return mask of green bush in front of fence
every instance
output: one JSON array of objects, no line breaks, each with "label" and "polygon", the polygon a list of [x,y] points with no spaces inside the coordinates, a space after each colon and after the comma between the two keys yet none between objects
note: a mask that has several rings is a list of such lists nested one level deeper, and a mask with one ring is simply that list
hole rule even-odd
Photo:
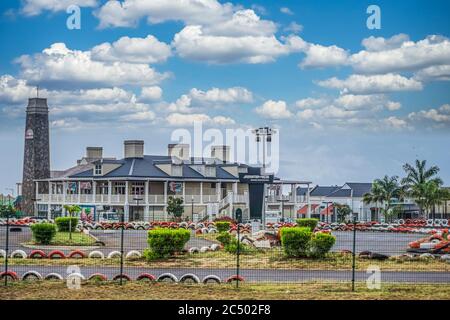
[{"label": "green bush in front of fence", "polygon": [[285,254],[289,257],[303,257],[307,256],[309,245],[312,235],[312,231],[307,227],[286,227],[281,229],[281,241]]},{"label": "green bush in front of fence", "polygon": [[63,232],[70,232],[68,231],[74,232],[78,223],[78,220],[80,220],[76,217],[59,217],[55,219],[55,222],[58,228],[58,231]]},{"label": "green bush in front of fence", "polygon": [[325,256],[331,249],[335,243],[336,239],[333,235],[319,232],[312,235],[309,246],[309,255],[312,257],[317,258],[321,258]]},{"label": "green bush in front of fence", "polygon": [[297,219],[296,222],[298,227],[306,227],[310,228],[311,232],[312,230],[313,232],[317,225],[319,220],[314,218],[304,218],[300,219]]},{"label": "green bush in front of fence", "polygon": [[56,227],[54,224],[48,223],[38,223],[31,225],[31,228],[34,240],[39,244],[47,245],[48,244],[52,241],[56,234]]},{"label": "green bush in front of fence", "polygon": [[169,257],[177,253],[182,251],[185,245],[190,239],[190,231],[185,229],[164,229],[156,228],[158,229],[149,230],[147,242],[148,242],[149,248],[144,251],[144,257],[150,260],[165,258]]},{"label": "green bush in front of fence", "polygon": [[[224,246],[224,250],[229,253],[233,254],[237,254],[238,244],[238,242],[236,238],[232,238],[230,242]],[[242,254],[248,254],[256,252],[256,249],[245,244],[241,243],[239,243],[239,253]]]},{"label": "green bush in front of fence", "polygon": [[215,224],[216,227],[219,233],[229,231],[231,223],[228,221],[217,221]]},{"label": "green bush in front of fence", "polygon": [[217,242],[218,241],[224,246],[228,245],[231,241],[232,239],[232,235],[228,232],[220,232],[216,238]]}]

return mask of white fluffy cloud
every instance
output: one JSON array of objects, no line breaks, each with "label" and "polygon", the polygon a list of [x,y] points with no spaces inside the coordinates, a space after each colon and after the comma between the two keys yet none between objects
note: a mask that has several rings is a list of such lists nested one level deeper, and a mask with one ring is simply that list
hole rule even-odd
[{"label": "white fluffy cloud", "polygon": [[41,14],[44,11],[56,12],[60,11],[64,11],[71,5],[76,5],[80,7],[97,7],[98,1],[96,0],[22,0],[23,7],[22,5],[21,11],[24,15],[29,16],[33,16]]},{"label": "white fluffy cloud", "polygon": [[195,109],[212,106],[215,107],[222,106],[227,104],[244,103],[249,103],[253,101],[253,96],[252,92],[245,88],[241,87],[221,88],[211,88],[210,90],[204,91],[193,87],[187,94],[184,94],[174,102],[168,105],[168,111],[174,112],[187,113],[191,112]]},{"label": "white fluffy cloud", "polygon": [[297,44],[290,39],[286,39],[285,43],[280,42],[274,35],[268,36],[253,36],[249,35],[237,36],[218,36],[205,34],[202,26],[188,26],[175,35],[172,44],[179,56],[192,60],[202,61],[210,63],[253,63],[251,64],[272,62],[278,57],[299,50],[293,45]]},{"label": "white fluffy cloud", "polygon": [[153,86],[149,87],[142,87],[141,89],[141,93],[139,97],[139,100],[146,101],[153,101],[161,99],[163,91],[162,90],[159,86]]},{"label": "white fluffy cloud", "polygon": [[295,22],[291,22],[290,24],[283,29],[285,31],[295,33],[299,33],[303,30],[303,26]]},{"label": "white fluffy cloud", "polygon": [[440,65],[436,66],[432,66],[421,70],[415,73],[415,79],[416,79],[420,81],[450,81],[450,65]]},{"label": "white fluffy cloud", "polygon": [[224,21],[232,15],[234,11],[234,6],[229,3],[222,4],[215,0],[155,0],[151,1],[145,0],[128,0],[122,1],[110,0],[103,5],[96,14],[100,21],[100,27],[125,27],[136,26],[139,21],[145,17],[149,23],[159,23],[167,21],[181,21],[187,24],[212,24]]},{"label": "white fluffy cloud", "polygon": [[360,73],[387,73],[407,71],[415,71],[437,65],[450,65],[450,40],[446,37],[434,35],[429,36],[422,40],[416,42],[410,41],[406,41],[404,34],[403,36],[397,36],[397,39],[392,40],[393,38],[386,40],[378,38],[375,40],[371,38],[365,40],[366,44],[371,50],[364,50],[352,55],[349,59],[350,63],[355,70]]},{"label": "white fluffy cloud", "polygon": [[292,115],[291,113],[287,108],[286,102],[282,100],[278,101],[269,100],[265,102],[262,105],[255,109],[256,112],[260,115],[265,118],[272,119],[283,119],[288,118]]},{"label": "white fluffy cloud", "polygon": [[295,102],[295,104],[298,108],[302,108],[301,109],[314,107],[321,106],[325,105],[328,101],[328,99],[322,98],[313,98],[307,97],[309,98],[302,99]]},{"label": "white fluffy cloud", "polygon": [[160,74],[146,64],[130,63],[117,61],[113,62],[96,61],[92,59],[91,51],[81,51],[68,49],[64,43],[54,43],[49,48],[45,49],[40,53],[32,55],[23,55],[15,61],[20,64],[22,77],[33,83],[40,83],[49,86],[91,87],[104,86],[136,85],[145,86],[156,84],[168,77],[168,74]]},{"label": "white fluffy cloud", "polygon": [[292,10],[287,7],[281,7],[280,10],[280,12],[288,15],[293,15],[294,13]]},{"label": "white fluffy cloud", "polygon": [[2,75],[0,78],[0,103],[25,103],[28,98],[32,96],[36,93],[36,88],[31,88],[33,87],[28,86],[26,80],[21,79],[17,79],[10,75]]},{"label": "white fluffy cloud", "polygon": [[417,112],[413,112],[408,115],[408,119],[419,121],[423,120],[427,120],[438,123],[445,123],[450,124],[450,104],[446,104],[436,109],[420,110],[422,111]]},{"label": "white fluffy cloud", "polygon": [[401,108],[401,104],[399,102],[389,101],[386,96],[382,94],[362,95],[344,94],[335,99],[336,104],[349,110],[367,109],[380,110],[383,108],[385,108],[391,111],[397,110]]},{"label": "white fluffy cloud", "polygon": [[211,117],[205,114],[190,114],[172,113],[166,117],[166,121],[167,121],[169,125],[176,126],[186,126],[191,125],[195,122],[201,122],[208,125],[218,125],[222,126],[227,125],[231,125],[236,124],[234,120],[228,117],[220,116]]},{"label": "white fluffy cloud", "polygon": [[334,45],[330,46],[324,46],[316,44],[308,44],[306,48],[303,50],[306,55],[305,59],[300,63],[300,67],[304,68],[307,67],[329,67],[346,65],[348,62],[349,53],[345,50],[341,48]]},{"label": "white fluffy cloud", "polygon": [[409,41],[409,36],[405,34],[400,34],[392,36],[391,38],[376,37],[372,36],[368,38],[363,39],[362,44],[366,49],[368,51],[376,52],[380,51],[389,50],[395,49],[401,47],[403,43]]},{"label": "white fluffy cloud", "polygon": [[397,74],[384,74],[380,75],[350,75],[347,79],[343,80],[334,77],[323,81],[319,81],[318,84],[323,87],[338,89],[344,93],[365,94],[383,93],[399,91],[416,91],[424,89],[422,83],[412,78],[407,78]]},{"label": "white fluffy cloud", "polygon": [[108,61],[116,61],[148,64],[166,61],[171,54],[171,47],[165,43],[160,41],[152,35],[149,35],[145,38],[138,38],[122,37],[118,40],[112,43],[105,42],[92,48],[91,55],[93,60]]}]

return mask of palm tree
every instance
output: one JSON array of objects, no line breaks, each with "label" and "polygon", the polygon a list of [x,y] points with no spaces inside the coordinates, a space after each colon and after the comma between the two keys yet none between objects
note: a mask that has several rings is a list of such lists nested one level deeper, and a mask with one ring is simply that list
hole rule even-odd
[{"label": "palm tree", "polygon": [[393,210],[393,199],[401,200],[402,195],[402,191],[398,181],[398,177],[396,176],[389,177],[387,174],[382,179],[378,179],[374,180],[371,192],[364,194],[363,198],[363,202],[367,204],[372,203],[376,203],[378,208],[378,203],[382,203],[382,209],[383,215],[387,218],[391,217],[395,210]]},{"label": "palm tree", "polygon": [[64,205],[64,209],[69,213],[70,220],[69,218],[69,239],[72,240],[72,215],[82,211],[81,207],[77,205]]},{"label": "palm tree", "polygon": [[440,187],[443,183],[442,179],[436,176],[440,170],[438,166],[431,166],[430,168],[426,169],[426,160],[416,160],[414,166],[407,163],[403,166],[406,176],[401,182],[408,194],[415,199],[415,201],[419,207],[420,214],[422,217],[423,212],[427,205],[427,198],[430,194],[430,189],[434,187],[431,185],[426,186],[428,182],[433,182],[436,186]]}]

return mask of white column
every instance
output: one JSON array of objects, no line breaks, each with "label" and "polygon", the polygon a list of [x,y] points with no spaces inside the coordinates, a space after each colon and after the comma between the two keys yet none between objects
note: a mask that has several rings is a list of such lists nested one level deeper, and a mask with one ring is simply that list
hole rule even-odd
[{"label": "white column", "polygon": [[164,181],[164,220],[167,221],[167,195],[168,181]]},{"label": "white column", "polygon": [[112,184],[111,180],[108,180],[108,204],[111,204],[112,198]]},{"label": "white column", "polygon": [[217,182],[216,184],[216,188],[217,202],[220,202],[221,200],[221,182]]},{"label": "white column", "polygon": [[35,198],[38,199],[39,191],[39,183],[37,180],[35,183]]},{"label": "white column", "polygon": [[200,182],[200,203],[203,203],[203,182]]},{"label": "white column", "polygon": [[[145,196],[144,200],[146,205],[148,204],[149,200],[148,196],[149,194],[149,182],[147,179],[145,182],[145,191],[144,198]],[[148,210],[148,207],[147,208]]]},{"label": "white column", "polygon": [[125,195],[124,212],[124,221],[127,222],[129,221],[129,204],[128,200],[129,188],[129,181],[126,181],[125,188]]},{"label": "white column", "polygon": [[51,219],[51,182],[48,182],[49,195],[47,205],[48,205],[47,210],[47,219]]},{"label": "white column", "polygon": [[307,213],[306,217],[309,218],[311,217],[311,210],[310,195],[310,191],[309,184],[307,184],[307,203],[308,207],[307,209]]},{"label": "white column", "polygon": [[77,187],[78,191],[78,202],[80,205],[81,201],[81,194],[80,181],[77,182],[78,188]]},{"label": "white column", "polygon": [[147,222],[150,220],[149,215],[149,206],[146,204],[144,207],[144,221]]},{"label": "white column", "polygon": [[[236,196],[238,193],[238,186],[237,182],[234,182],[232,186],[233,195]],[[234,202],[234,199],[233,200]]]},{"label": "white column", "polygon": [[92,203],[96,203],[96,182],[97,181],[93,180],[92,185]]},{"label": "white column", "polygon": [[[63,202],[63,208],[66,203],[67,189],[67,182],[65,181],[63,181],[63,199],[62,204]],[[63,210],[64,212],[64,209]]]},{"label": "white column", "polygon": [[186,203],[186,195],[185,190],[186,192],[186,185],[184,181],[182,184],[182,190],[183,188],[182,192],[182,196],[185,203]]}]

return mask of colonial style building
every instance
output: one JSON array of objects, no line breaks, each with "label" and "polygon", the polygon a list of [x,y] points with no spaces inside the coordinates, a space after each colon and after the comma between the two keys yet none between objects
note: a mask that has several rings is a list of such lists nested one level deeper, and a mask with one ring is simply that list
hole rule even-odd
[{"label": "colonial style building", "polygon": [[[99,147],[87,147],[86,156],[77,161],[76,166],[63,171],[52,171],[50,179],[35,179],[36,201],[36,210],[38,215],[51,218],[65,214],[64,205],[79,205],[96,220],[112,212],[119,214],[123,214],[125,221],[159,221],[172,219],[167,210],[168,197],[183,198],[184,211],[183,218],[193,220],[220,215],[234,217],[237,209],[241,209],[244,219],[264,219],[263,213],[273,207],[280,207],[281,203],[285,209],[295,213],[304,197],[294,195],[298,185],[310,182],[292,181],[284,182],[270,174],[265,174],[261,168],[230,162],[229,148],[225,146],[212,146],[210,158],[195,158],[190,156],[190,147],[186,144],[169,144],[167,155],[144,155],[144,142],[140,140],[124,141],[124,157],[120,159],[103,157],[103,149]],[[268,196],[275,185],[289,185],[292,191],[289,196]]]}]

